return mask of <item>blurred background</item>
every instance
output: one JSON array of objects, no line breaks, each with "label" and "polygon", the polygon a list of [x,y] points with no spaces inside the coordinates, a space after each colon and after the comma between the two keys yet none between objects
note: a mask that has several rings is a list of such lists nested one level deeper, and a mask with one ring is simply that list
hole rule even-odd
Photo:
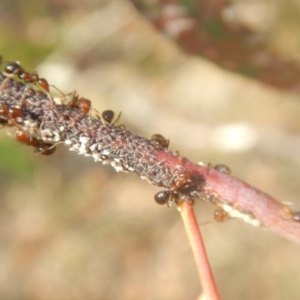
[{"label": "blurred background", "polygon": [[[76,90],[81,95],[92,100],[93,107],[100,112],[107,109],[122,112],[121,123],[136,134],[150,138],[153,133],[160,133],[170,140],[170,147],[193,161],[216,164],[223,163],[230,166],[233,175],[257,187],[299,210],[300,170],[300,102],[298,84],[276,87],[276,79],[283,77],[288,84],[298,76],[286,76],[286,72],[299,64],[300,42],[299,37],[300,1],[217,1],[223,17],[222,22],[236,22],[230,28],[237,32],[239,22],[254,36],[262,41],[260,52],[278,53],[270,65],[282,63],[276,72],[269,72],[273,77],[272,85],[223,69],[234,64],[215,63],[194,52],[192,56],[183,51],[179,40],[153,27],[153,6],[168,16],[183,16],[187,22],[187,9],[178,6],[178,1],[134,1],[141,12],[128,0],[60,0],[20,1],[2,0],[0,4],[0,52],[5,60],[18,60],[29,71],[37,70],[39,74],[65,93]],[[160,190],[132,174],[117,173],[111,168],[71,152],[62,144],[52,156],[34,155],[32,149],[14,141],[13,130],[3,128],[0,133],[0,299],[32,299],[36,300],[89,299],[196,299],[201,290],[191,251],[180,216],[175,207],[158,206],[153,199],[154,194]],[[238,220],[232,220],[219,224],[213,220],[214,207],[199,200],[194,207],[204,235],[206,246],[222,299],[266,300],[299,299],[300,259],[299,246],[265,230],[253,227]],[[240,52],[232,51],[231,62],[238,61]],[[171,28],[178,30],[178,25],[172,17]],[[239,38],[243,40],[245,31],[239,30]],[[191,11],[198,11],[199,7],[189,6]],[[239,40],[234,37],[230,46]],[[190,23],[179,22],[180,27]]]}]

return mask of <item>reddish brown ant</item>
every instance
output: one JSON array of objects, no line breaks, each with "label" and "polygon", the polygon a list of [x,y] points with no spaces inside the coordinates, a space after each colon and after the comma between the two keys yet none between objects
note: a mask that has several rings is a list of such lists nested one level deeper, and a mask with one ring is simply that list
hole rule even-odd
[{"label": "reddish brown ant", "polygon": [[15,133],[15,138],[17,142],[23,143],[27,145],[33,146],[37,146],[38,143],[36,139],[32,137],[28,136],[28,134],[24,131],[20,129],[18,129]]},{"label": "reddish brown ant", "polygon": [[16,124],[17,123],[16,121],[18,118],[22,118],[22,112],[20,108],[13,107],[9,108],[5,105],[1,104],[3,105],[0,105],[0,117],[2,117],[6,119],[7,120],[2,120],[5,121],[1,123],[6,124],[12,126]]},{"label": "reddish brown ant", "polygon": [[82,98],[82,97],[78,99],[78,106],[81,111],[86,115],[88,114],[91,108],[91,101],[85,98]]},{"label": "reddish brown ant", "polygon": [[229,216],[227,212],[223,209],[219,207],[219,208],[216,209],[214,213],[214,217],[215,221],[219,222],[223,222],[228,219]]},{"label": "reddish brown ant", "polygon": [[18,62],[10,62],[8,63],[7,63],[4,69],[4,73],[7,77],[11,78],[14,76],[18,76],[20,80],[21,79],[26,83],[30,83],[37,84],[43,89],[48,92],[49,92],[49,85],[46,79],[42,78],[40,78],[37,72],[30,73],[26,71],[25,70]]},{"label": "reddish brown ant", "polygon": [[36,154],[49,155],[55,152],[56,148],[54,145],[47,143],[45,143],[41,141],[34,137],[29,136],[26,132],[21,129],[18,129],[15,133],[15,140],[19,142],[29,146],[33,146],[35,149],[35,151],[34,151]]},{"label": "reddish brown ant", "polygon": [[66,105],[73,107],[79,108],[83,113],[83,114],[87,115],[91,109],[91,101],[85,98],[81,97],[80,96],[80,99],[78,95],[75,96],[74,94],[73,99]]},{"label": "reddish brown ant", "polygon": [[169,140],[165,139],[162,135],[158,134],[154,134],[153,136],[152,134],[151,140],[155,141],[155,142],[164,148],[168,148],[169,144]]},{"label": "reddish brown ant", "polygon": [[10,120],[10,121],[14,121],[18,118],[21,118],[22,117],[22,113],[21,109],[13,107],[11,108],[9,108],[9,112],[8,116]]},{"label": "reddish brown ant", "polygon": [[[27,72],[21,65],[19,62],[15,61],[16,62],[8,62],[4,68],[4,72],[3,73],[6,77],[11,79],[15,77],[17,75],[19,79],[23,80],[24,83],[29,84],[35,84],[39,85],[39,87],[46,91],[51,103],[53,103],[53,99],[49,93],[49,88],[50,86],[46,79],[42,78],[41,79],[36,71],[32,73]],[[22,107],[23,102],[25,99],[25,92],[28,87],[28,85],[27,85],[24,91],[24,95],[20,102],[20,107]],[[58,90],[56,87],[55,88]]]}]

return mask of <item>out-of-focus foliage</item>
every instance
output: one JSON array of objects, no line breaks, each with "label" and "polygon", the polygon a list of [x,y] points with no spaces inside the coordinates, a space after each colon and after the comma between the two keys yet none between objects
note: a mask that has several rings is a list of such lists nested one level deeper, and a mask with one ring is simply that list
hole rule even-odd
[{"label": "out-of-focus foliage", "polygon": [[[188,54],[199,55],[216,63],[225,69],[249,76],[279,88],[300,92],[300,62],[299,53],[296,58],[293,51],[298,51],[300,40],[295,37],[298,42],[298,46],[292,45],[288,51],[279,51],[289,46],[290,34],[297,35],[297,30],[293,27],[299,27],[300,23],[299,19],[300,7],[296,2],[290,1],[283,3],[276,1],[236,1],[214,0],[210,1],[204,0],[171,0],[154,1],[132,0],[138,9],[153,23],[156,28],[175,42]],[[278,23],[282,23],[283,19],[289,18],[289,23],[284,30],[289,31],[285,39],[274,35],[274,29],[278,29]],[[275,46],[272,39],[276,39],[284,45]],[[296,11],[292,12],[291,5]]]}]

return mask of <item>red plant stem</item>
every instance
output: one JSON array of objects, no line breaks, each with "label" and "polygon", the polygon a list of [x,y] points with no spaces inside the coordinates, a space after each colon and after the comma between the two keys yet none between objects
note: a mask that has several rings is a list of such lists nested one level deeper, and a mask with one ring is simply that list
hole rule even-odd
[{"label": "red plant stem", "polygon": [[193,205],[185,201],[179,204],[180,211],[193,253],[195,260],[200,281],[202,285],[203,292],[206,300],[218,300],[219,296],[214,279],[210,266],[202,237],[194,212]]},{"label": "red plant stem", "polygon": [[55,103],[49,94],[31,88],[16,80],[7,78],[4,74],[0,73],[0,126],[15,126],[18,131],[23,131],[28,138],[17,140],[27,145],[47,148],[49,144],[63,143],[80,154],[93,157],[97,161],[112,165],[118,171],[133,172],[142,178],[148,180],[151,184],[165,188],[170,196],[179,203],[185,201],[192,203],[199,199],[204,200],[224,209],[232,217],[238,217],[253,225],[260,226],[295,242],[300,244],[300,220],[288,207],[267,194],[236,178],[216,170],[211,167],[193,163],[183,156],[160,145],[156,142],[136,135],[123,127],[104,123],[101,119],[93,117],[81,110],[80,106]]},{"label": "red plant stem", "polygon": [[[300,222],[292,219],[292,211],[285,205],[281,203],[271,196],[245,182],[227,174],[219,172],[211,168],[190,162],[187,158],[181,158],[180,164],[189,171],[192,176],[203,176],[205,180],[203,199],[226,209],[232,217],[238,217],[251,224],[257,226],[261,226],[294,242],[300,244]],[[165,159],[165,155],[162,155],[161,159]]]}]

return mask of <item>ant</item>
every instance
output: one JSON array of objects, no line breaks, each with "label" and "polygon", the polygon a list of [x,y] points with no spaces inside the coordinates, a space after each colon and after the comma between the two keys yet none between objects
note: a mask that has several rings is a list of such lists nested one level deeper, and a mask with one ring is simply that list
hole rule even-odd
[{"label": "ant", "polygon": [[[88,114],[92,108],[91,101],[85,98],[84,98],[74,94],[76,93],[75,91],[67,95],[71,95],[72,99],[67,103],[67,106],[78,108],[81,110],[84,115]],[[115,115],[113,111],[111,110],[106,110],[102,112],[101,116],[100,117],[97,113],[96,116],[97,118],[101,119],[104,126],[110,124],[114,125],[120,119],[121,115],[121,113],[120,112],[118,116],[114,122],[113,121]]]},{"label": "ant", "polygon": [[169,144],[169,140],[165,139],[162,135],[158,134],[154,134],[153,136],[152,134],[151,140],[155,141],[158,144],[164,148],[168,148]]},{"label": "ant", "polygon": [[215,221],[220,222],[220,223],[225,221],[227,220],[229,216],[227,212],[223,209],[219,207],[219,208],[216,209],[214,213],[214,217]]},{"label": "ant", "polygon": [[190,172],[186,171],[179,175],[178,179],[172,186],[169,190],[165,191],[161,191],[155,194],[154,199],[157,203],[162,205],[167,203],[169,207],[173,201],[177,204],[183,200],[187,200],[193,202],[193,195],[196,193],[201,191],[203,182],[203,178],[199,177],[200,178],[192,178]]},{"label": "ant", "polygon": [[112,125],[116,124],[119,120],[121,116],[121,111],[119,114],[115,120],[116,121],[113,121],[115,114],[112,110],[106,110],[102,112],[101,116],[104,122],[104,125],[112,124]]},{"label": "ant", "polygon": [[42,78],[40,78],[37,72],[30,73],[26,71],[25,70],[20,64],[19,62],[11,62],[7,63],[4,69],[4,73],[8,78],[12,78],[16,75],[22,80],[26,83],[30,83],[37,84],[43,89],[47,92],[49,93],[49,85],[46,79]]},{"label": "ant", "polygon": [[169,202],[171,196],[171,192],[169,191],[161,191],[157,193],[156,193],[154,197],[154,199],[158,204],[163,205]]},{"label": "ant", "polygon": [[229,174],[231,173],[231,171],[229,167],[223,164],[217,164],[219,165],[215,165],[214,168],[216,170],[222,173]]},{"label": "ant", "polygon": [[86,115],[88,114],[91,108],[91,101],[85,98],[82,97],[78,99],[78,106],[81,111]]},{"label": "ant", "polygon": [[[32,73],[27,72],[21,65],[19,62],[15,61],[16,62],[9,62],[5,65],[3,74],[8,78],[13,79],[17,75],[19,79],[23,80],[24,83],[29,84],[38,84],[40,88],[41,88],[46,91],[51,103],[53,104],[53,99],[49,93],[50,91],[50,86],[46,79],[42,78],[41,79],[36,71]],[[28,87],[28,84],[25,89],[23,97],[20,102],[20,106],[22,106],[23,102],[25,99],[25,92]],[[0,63],[2,63],[2,57],[0,57]],[[55,87],[59,92],[60,90]]]},{"label": "ant", "polygon": [[85,115],[87,115],[91,109],[91,101],[85,98],[81,97],[80,96],[80,99],[78,95],[72,95],[72,99],[67,105],[67,106],[79,108],[83,113]]},{"label": "ant", "polygon": [[22,118],[22,113],[21,109],[14,107],[9,108],[5,105],[1,104],[0,107],[0,117],[2,117],[9,120],[6,120],[2,119],[1,123],[11,126],[15,125],[18,118]]},{"label": "ant", "polygon": [[300,222],[300,212],[298,211],[299,212],[294,212],[292,215],[292,219],[297,222]]},{"label": "ant", "polygon": [[15,133],[15,140],[19,142],[29,146],[33,146],[35,149],[35,153],[37,154],[50,155],[54,153],[56,149],[52,144],[46,143],[41,142],[41,141],[34,137],[29,136],[26,132],[21,129],[18,129]]}]

